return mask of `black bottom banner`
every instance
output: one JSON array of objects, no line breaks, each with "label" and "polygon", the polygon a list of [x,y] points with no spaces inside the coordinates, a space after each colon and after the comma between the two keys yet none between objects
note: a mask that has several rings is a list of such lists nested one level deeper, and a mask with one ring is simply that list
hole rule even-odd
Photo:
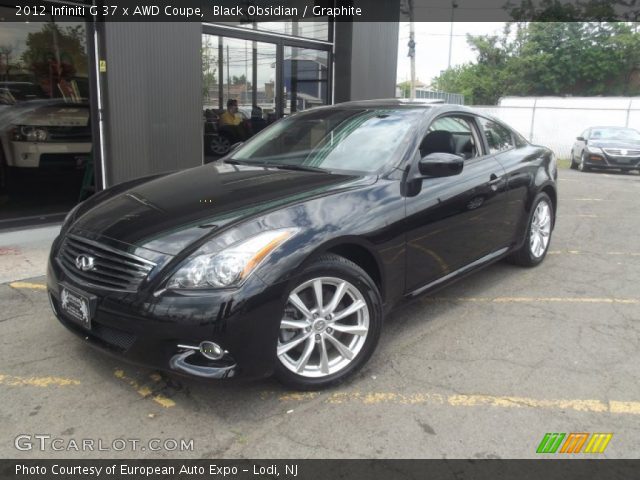
[{"label": "black bottom banner", "polygon": [[562,460],[552,459],[530,460],[54,460],[50,459],[34,460],[0,459],[0,478],[5,479],[129,479],[214,479],[245,480],[262,478],[287,480],[298,479],[356,480],[425,479],[433,480],[440,479],[462,480],[471,479],[532,479],[557,480],[596,478],[611,480],[639,478],[640,460]]}]

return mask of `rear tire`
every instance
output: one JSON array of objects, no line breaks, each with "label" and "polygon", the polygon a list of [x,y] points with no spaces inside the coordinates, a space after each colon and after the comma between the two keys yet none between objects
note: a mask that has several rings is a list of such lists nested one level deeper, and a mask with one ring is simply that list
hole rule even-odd
[{"label": "rear tire", "polygon": [[283,310],[276,354],[275,376],[284,385],[299,390],[316,390],[339,384],[363,366],[374,352],[380,336],[383,321],[381,296],[376,285],[365,271],[353,262],[332,253],[320,257],[302,270],[289,285],[288,294]]},{"label": "rear tire", "polygon": [[545,193],[541,192],[535,197],[527,223],[525,240],[521,248],[508,257],[509,261],[514,264],[526,267],[533,267],[539,265],[545,258],[549,247],[554,224],[554,209],[553,204],[549,196]]}]

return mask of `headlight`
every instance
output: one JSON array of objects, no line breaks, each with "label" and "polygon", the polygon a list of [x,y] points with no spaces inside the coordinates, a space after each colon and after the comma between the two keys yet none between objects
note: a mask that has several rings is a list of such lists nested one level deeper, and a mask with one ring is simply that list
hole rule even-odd
[{"label": "headlight", "polygon": [[14,130],[14,140],[22,141],[37,142],[45,142],[48,138],[48,131],[44,128],[40,127],[26,126],[22,126]]},{"label": "headlight", "polygon": [[598,154],[603,154],[603,150],[601,148],[592,146],[587,146],[586,149],[589,153]]},{"label": "headlight", "polygon": [[167,288],[176,289],[223,288],[239,286],[273,250],[297,233],[298,229],[290,228],[263,232],[214,254],[205,254],[194,257],[178,270],[168,282]]}]

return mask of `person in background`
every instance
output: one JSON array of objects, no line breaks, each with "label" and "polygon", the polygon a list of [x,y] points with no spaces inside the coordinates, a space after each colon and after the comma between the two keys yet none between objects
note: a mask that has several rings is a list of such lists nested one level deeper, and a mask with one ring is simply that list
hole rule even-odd
[{"label": "person in background", "polygon": [[229,99],[227,102],[227,110],[220,115],[219,126],[220,124],[220,133],[226,136],[232,144],[245,141],[248,136],[243,124],[243,119],[238,110],[238,104],[236,99]]},{"label": "person in background", "polygon": [[220,126],[239,126],[242,122],[242,118],[238,111],[238,105],[237,100],[233,99],[229,99],[227,102],[227,109],[220,117]]}]

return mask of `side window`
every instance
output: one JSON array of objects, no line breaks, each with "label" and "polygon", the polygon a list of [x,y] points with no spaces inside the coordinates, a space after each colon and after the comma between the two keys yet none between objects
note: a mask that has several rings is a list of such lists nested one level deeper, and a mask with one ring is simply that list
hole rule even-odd
[{"label": "side window", "polygon": [[482,126],[483,132],[488,142],[490,153],[494,154],[514,148],[515,145],[511,131],[495,122],[480,117],[480,122]]},{"label": "side window", "polygon": [[430,126],[420,145],[420,153],[421,157],[437,152],[455,154],[467,159],[473,158],[479,156],[478,141],[470,120],[462,116],[453,116],[438,117]]}]

